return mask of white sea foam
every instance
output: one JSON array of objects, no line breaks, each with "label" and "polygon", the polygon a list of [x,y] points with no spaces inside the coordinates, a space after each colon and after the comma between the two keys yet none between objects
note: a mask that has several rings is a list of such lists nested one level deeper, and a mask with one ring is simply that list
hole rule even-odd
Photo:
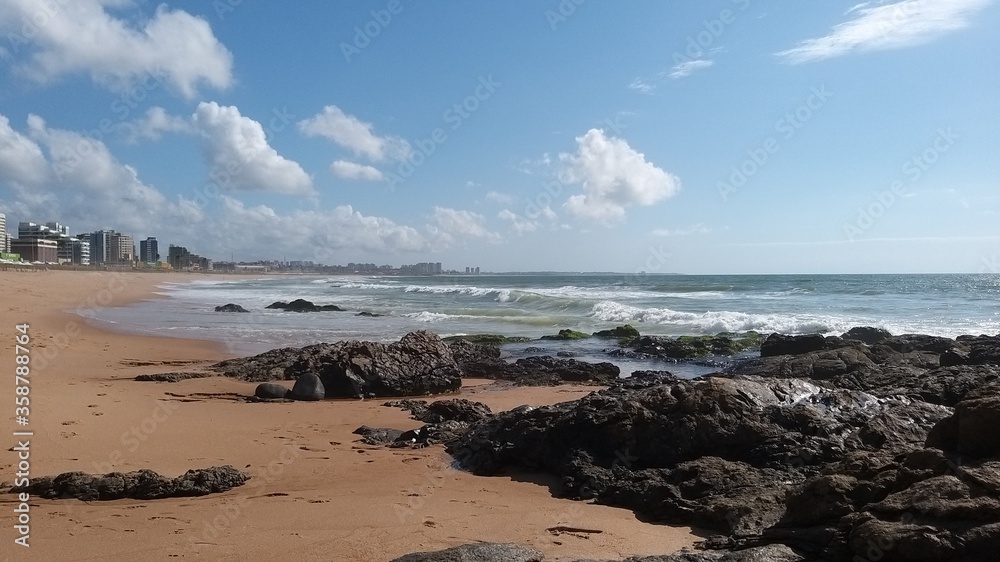
[{"label": "white sea foam", "polygon": [[758,314],[729,311],[709,311],[698,313],[677,311],[667,308],[641,308],[627,305],[612,301],[602,301],[593,306],[591,316],[602,321],[620,323],[640,323],[675,326],[679,328],[691,328],[701,333],[738,332],[753,330],[764,332],[778,332],[791,334],[821,332],[842,332],[857,324],[841,317],[814,315],[782,314]]}]

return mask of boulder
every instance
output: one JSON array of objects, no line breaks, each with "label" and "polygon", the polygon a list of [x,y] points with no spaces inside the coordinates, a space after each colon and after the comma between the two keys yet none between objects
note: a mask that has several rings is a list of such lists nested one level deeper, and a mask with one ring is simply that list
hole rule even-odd
[{"label": "boulder", "polygon": [[380,317],[384,316],[382,314],[374,313],[366,311],[362,311],[358,313],[354,316],[363,317]]},{"label": "boulder", "polygon": [[690,359],[709,356],[727,356],[750,350],[757,349],[761,344],[761,336],[753,331],[743,334],[721,333],[716,335],[668,337],[662,336],[642,336],[635,340],[633,347],[636,357],[667,359]]},{"label": "boulder", "polygon": [[317,305],[307,300],[301,299],[297,299],[287,303],[282,301],[275,302],[264,308],[271,309],[276,309],[294,312],[308,312],[331,311],[343,311],[343,309],[334,305]]},{"label": "boulder", "polygon": [[882,328],[870,327],[856,327],[852,328],[842,335],[842,339],[852,341],[857,341],[869,345],[873,345],[893,336],[890,332]]},{"label": "boulder", "polygon": [[227,312],[244,313],[248,313],[249,311],[239,305],[232,303],[214,307],[215,312]]},{"label": "boulder", "polygon": [[93,475],[80,472],[63,473],[53,477],[35,477],[28,486],[11,488],[10,493],[25,492],[48,499],[79,499],[85,501],[127,499],[151,500],[172,497],[191,497],[223,492],[242,485],[250,479],[250,475],[227,465],[208,468],[191,470],[176,478],[166,478],[150,470],[142,470],[126,473],[114,472],[102,475]]},{"label": "boulder", "polygon": [[609,362],[593,363],[573,359],[555,358],[548,356],[536,356],[519,359],[512,364],[504,364],[501,371],[493,374],[490,378],[494,378],[513,381],[520,385],[536,386],[541,385],[557,385],[566,382],[586,382],[608,384],[616,380],[620,374],[620,368]]},{"label": "boulder", "polygon": [[274,383],[261,383],[256,388],[254,394],[257,398],[268,399],[282,399],[287,398],[290,391],[289,389],[281,385]]},{"label": "boulder", "polygon": [[314,373],[306,373],[300,375],[296,379],[292,389],[288,394],[289,398],[302,401],[316,401],[324,399],[326,395],[325,387],[320,377]]},{"label": "boulder", "polygon": [[953,416],[940,421],[933,429],[927,440],[927,445],[949,451],[953,451],[976,458],[1000,457],[1000,395],[984,398],[968,400],[957,403]]},{"label": "boulder", "polygon": [[447,421],[455,421],[467,423],[480,421],[494,414],[489,406],[485,404],[464,399],[447,399],[433,402],[429,404],[421,400],[402,400],[386,402],[384,406],[397,407],[411,412],[413,418],[427,423],[439,423]]},{"label": "boulder", "polygon": [[628,323],[627,324],[610,329],[597,331],[593,333],[593,336],[603,338],[613,338],[630,340],[634,340],[640,336],[640,331]]},{"label": "boulder", "polygon": [[226,375],[243,380],[259,382],[278,379],[293,380],[307,374],[318,375],[327,397],[390,397],[435,394],[457,391],[461,385],[461,372],[448,347],[437,335],[424,331],[408,333],[398,342],[388,344],[353,340],[327,344],[318,344],[301,348],[285,348],[246,358],[223,361],[212,367]]},{"label": "boulder", "polygon": [[590,334],[569,329],[562,329],[555,335],[549,335],[543,336],[539,339],[546,340],[570,340],[591,338]]},{"label": "boulder", "polygon": [[495,345],[485,344],[462,339],[451,341],[448,345],[455,360],[465,377],[475,377],[492,378],[505,369],[507,364],[501,358],[500,348]]},{"label": "boulder", "polygon": [[769,357],[783,355],[800,355],[806,353],[818,351],[826,349],[827,343],[825,337],[820,334],[794,335],[785,335],[777,333],[772,333],[763,342],[760,349],[761,357]]}]

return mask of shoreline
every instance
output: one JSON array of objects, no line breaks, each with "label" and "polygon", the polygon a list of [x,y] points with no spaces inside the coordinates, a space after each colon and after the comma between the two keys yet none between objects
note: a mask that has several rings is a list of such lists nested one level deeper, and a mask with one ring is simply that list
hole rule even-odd
[{"label": "shoreline", "polygon": [[[188,370],[230,357],[220,342],[118,333],[90,323],[72,311],[92,306],[117,306],[165,297],[153,293],[162,282],[196,280],[190,273],[81,272],[49,270],[26,276],[20,272],[0,272],[6,298],[5,325],[0,327],[0,362],[13,366],[15,323],[28,322],[34,362],[31,383],[31,476],[36,477],[77,470],[90,473],[150,469],[172,478],[190,469],[229,464],[254,475],[246,487],[204,497],[141,501],[87,502],[31,498],[31,544],[38,559],[106,560],[175,557],[186,560],[324,558],[377,562],[411,552],[432,550],[480,540],[528,544],[544,552],[549,560],[666,554],[691,545],[700,537],[689,528],[643,523],[627,510],[554,498],[542,478],[522,474],[485,478],[451,469],[442,449],[388,450],[356,443],[352,430],[363,424],[412,429],[422,425],[400,410],[381,406],[381,401],[329,401],[317,403],[255,404],[236,402],[234,396],[252,394],[254,384],[216,377],[169,383],[134,382],[138,374]],[[589,394],[593,387],[525,388],[499,391],[483,387],[482,381],[469,380],[459,394],[486,403],[497,410],[567,401]],[[556,536],[546,530],[561,524],[604,531],[591,537]],[[0,481],[12,482],[15,470],[15,452],[0,454]],[[0,511],[11,517],[15,496],[0,495]],[[6,519],[2,541],[14,541],[15,533]],[[4,416],[13,427],[12,410]],[[120,540],[131,535],[143,541]]]}]

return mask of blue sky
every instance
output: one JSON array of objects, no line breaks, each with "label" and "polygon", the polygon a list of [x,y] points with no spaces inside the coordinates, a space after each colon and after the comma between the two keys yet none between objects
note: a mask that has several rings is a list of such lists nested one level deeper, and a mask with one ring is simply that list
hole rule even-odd
[{"label": "blue sky", "polygon": [[241,1],[3,0],[0,4],[0,208],[10,221],[63,222],[76,233],[109,227],[220,259],[301,259],[329,263],[442,261],[446,268],[476,265],[487,271],[534,270],[708,273],[971,272],[995,269],[1000,255],[1000,43],[994,38],[1000,4],[993,0],[790,3],[722,0],[693,3],[564,1],[419,4],[410,0],[298,5]]}]

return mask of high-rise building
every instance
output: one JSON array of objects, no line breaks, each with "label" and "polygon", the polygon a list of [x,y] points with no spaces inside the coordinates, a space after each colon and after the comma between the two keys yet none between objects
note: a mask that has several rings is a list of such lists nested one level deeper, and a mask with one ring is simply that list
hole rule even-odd
[{"label": "high-rise building", "polygon": [[158,253],[158,243],[155,237],[149,237],[141,242],[140,243],[140,261],[146,264],[153,265],[160,261],[160,257]]},{"label": "high-rise building", "polygon": [[135,261],[135,246],[132,236],[115,232],[111,237],[110,248],[110,260],[112,263],[125,264],[131,263]]},{"label": "high-rise building", "polygon": [[87,234],[81,234],[76,237],[82,240],[89,240],[90,246],[90,260],[92,264],[100,265],[109,261],[110,240],[111,235],[114,231],[101,230]]},{"label": "high-rise building", "polygon": [[4,213],[0,213],[0,253],[10,253],[10,247],[9,236],[7,231],[6,222],[6,217]]},{"label": "high-rise building", "polygon": [[76,238],[71,238],[70,242],[72,249],[71,259],[73,264],[78,265],[86,266],[90,265],[90,244],[89,240]]}]

